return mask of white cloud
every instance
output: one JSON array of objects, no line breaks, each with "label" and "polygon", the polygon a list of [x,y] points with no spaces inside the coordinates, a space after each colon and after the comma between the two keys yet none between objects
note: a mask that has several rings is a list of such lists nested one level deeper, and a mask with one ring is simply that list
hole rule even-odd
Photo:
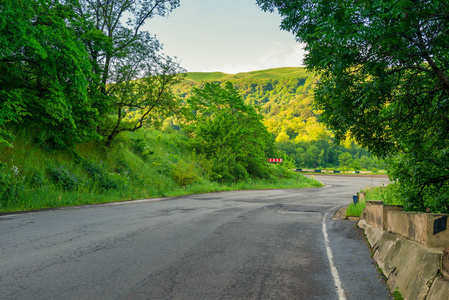
[{"label": "white cloud", "polygon": [[231,74],[274,68],[283,67],[298,67],[303,66],[303,60],[305,52],[303,49],[304,45],[296,43],[287,47],[283,44],[274,40],[263,54],[262,54],[253,58],[251,57],[247,57],[247,62],[230,62],[218,67],[216,70],[203,70],[203,72],[218,71]]}]

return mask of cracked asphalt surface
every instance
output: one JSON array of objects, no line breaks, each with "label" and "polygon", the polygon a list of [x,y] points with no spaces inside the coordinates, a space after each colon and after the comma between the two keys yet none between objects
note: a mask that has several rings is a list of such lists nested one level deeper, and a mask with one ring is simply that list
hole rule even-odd
[{"label": "cracked asphalt surface", "polygon": [[0,216],[0,299],[338,299],[326,252],[322,230],[323,218],[327,212],[331,212],[326,220],[330,244],[346,299],[391,299],[384,283],[377,271],[364,237],[353,221],[330,220],[335,211],[352,200],[352,195],[362,187],[387,183],[387,178],[331,176],[314,176],[325,184],[326,188],[227,192],[186,196],[156,201],[141,201],[64,209]]}]

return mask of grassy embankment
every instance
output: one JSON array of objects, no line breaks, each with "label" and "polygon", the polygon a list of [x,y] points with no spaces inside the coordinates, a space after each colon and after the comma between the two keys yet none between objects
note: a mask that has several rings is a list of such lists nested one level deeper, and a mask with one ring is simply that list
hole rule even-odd
[{"label": "grassy embankment", "polygon": [[397,188],[395,184],[390,184],[386,186],[374,187],[366,187],[359,192],[363,192],[366,194],[365,199],[360,201],[356,204],[350,203],[346,210],[346,216],[351,216],[360,217],[361,214],[366,205],[366,201],[381,200],[386,205],[402,205],[402,204],[399,198],[395,196],[395,193]]},{"label": "grassy embankment", "polygon": [[18,132],[13,148],[0,146],[0,212],[10,212],[128,200],[186,195],[190,194],[232,190],[318,187],[320,183],[289,171],[280,165],[271,165],[271,179],[261,180],[251,179],[243,182],[231,183],[221,183],[210,181],[204,167],[206,163],[200,158],[195,156],[186,137],[175,131],[165,132],[154,130],[141,131],[131,134],[124,134],[117,139],[112,148],[107,148],[97,142],[82,144],[69,151],[45,150],[45,145],[38,145],[23,133]]}]

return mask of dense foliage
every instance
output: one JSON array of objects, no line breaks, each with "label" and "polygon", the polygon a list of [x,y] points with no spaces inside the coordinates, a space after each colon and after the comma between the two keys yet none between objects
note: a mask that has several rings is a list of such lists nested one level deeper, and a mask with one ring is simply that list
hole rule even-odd
[{"label": "dense foliage", "polygon": [[[242,96],[246,104],[256,106],[260,106],[260,112],[265,118],[265,124],[270,132],[274,135],[277,142],[291,141],[298,142],[304,142],[315,141],[319,139],[331,139],[331,134],[318,120],[318,113],[312,110],[311,105],[314,96],[311,92],[315,79],[312,74],[303,72],[299,75],[282,77],[276,79],[270,78],[259,78],[263,75],[258,71],[258,78],[241,78],[221,80],[205,80],[197,81],[187,80],[174,86],[174,94],[185,99],[189,97],[195,88],[201,88],[207,82],[221,83],[225,81],[230,81]],[[265,76],[269,77],[272,72],[268,72]],[[191,74],[187,74],[188,80]],[[201,78],[207,78],[205,75]],[[300,70],[303,68],[296,68]]]},{"label": "dense foliage", "polygon": [[92,62],[94,77],[92,78],[97,98],[106,100],[106,113],[102,115],[98,127],[98,132],[107,138],[107,145],[122,131],[135,131],[143,127],[146,122],[155,122],[153,116],[171,110],[175,105],[169,87],[178,81],[183,70],[176,61],[160,53],[162,47],[158,40],[148,32],[140,30],[146,21],[156,16],[165,16],[179,5],[179,0],[131,0],[98,1],[80,0],[75,10],[77,14],[86,20],[86,25],[83,29],[83,37]]},{"label": "dense foliage", "polygon": [[354,142],[349,140],[348,143],[338,145],[322,138],[316,141],[295,143],[287,141],[278,143],[276,145],[280,152],[285,154],[280,156],[291,157],[294,161],[297,167],[306,168],[320,169],[324,168],[342,170],[352,170],[357,171],[364,170],[377,171],[386,167],[386,163],[382,160],[373,155],[365,149],[357,146]]},{"label": "dense foliage", "polygon": [[[179,5],[179,0],[125,0],[103,1],[77,0],[0,0],[0,148],[0,212],[141,198],[235,189],[298,187],[321,186],[316,182],[289,170],[287,165],[269,165],[266,157],[273,152],[273,140],[263,123],[263,118],[254,107],[243,103],[243,99],[232,86],[206,85],[185,102],[174,96],[172,87],[184,78],[183,71],[176,60],[161,54],[162,47],[157,38],[141,28],[152,17],[165,16]],[[153,129],[174,112],[185,118],[185,132],[168,129],[163,132]]]},{"label": "dense foliage", "polygon": [[[175,61],[160,54],[161,46],[155,37],[141,30],[141,26],[149,19],[157,15],[164,16],[179,5],[179,0],[88,1],[84,0],[7,0],[0,2],[0,42],[2,46],[0,53],[0,144],[10,145],[14,128],[28,128],[37,142],[50,149],[73,147],[79,143],[93,139],[99,139],[103,136],[108,144],[122,131],[134,131],[142,127],[145,123],[153,121],[152,114],[173,106],[173,100],[168,88],[177,82],[180,69]],[[142,77],[148,77],[143,80],[135,81]],[[125,16],[130,18],[126,23]]]},{"label": "dense foliage", "polygon": [[208,83],[201,89],[194,88],[192,96],[187,99],[187,113],[184,127],[191,138],[191,144],[198,154],[204,156],[210,163],[211,175],[213,180],[230,182],[247,179],[251,176],[259,178],[268,178],[270,174],[267,162],[269,155],[273,153],[273,142],[272,137],[263,124],[263,117],[257,112],[253,106],[245,104],[242,97],[234,88],[230,82],[226,82],[222,88],[219,84]]},{"label": "dense foliage", "polygon": [[274,155],[286,159],[292,158],[293,167],[300,168],[330,168],[358,170],[375,170],[384,168],[385,163],[364,149],[359,147],[349,139],[344,141],[339,145],[335,143],[332,133],[319,121],[320,113],[312,108],[313,98],[312,90],[315,84],[316,78],[313,74],[305,72],[305,68],[281,68],[279,69],[229,75],[222,73],[188,73],[184,81],[174,86],[174,94],[185,100],[192,96],[194,90],[200,89],[209,83],[221,83],[229,81],[243,98],[245,104],[260,107],[260,113],[264,118],[263,122],[276,141],[275,146],[278,150]]},{"label": "dense foliage", "polygon": [[335,131],[337,138],[342,138],[349,134],[360,144],[367,147],[378,155],[393,158],[391,178],[398,181],[407,210],[424,210],[428,207],[434,212],[449,212],[449,52],[448,48],[449,8],[447,1],[433,0],[361,1],[357,0],[339,1],[309,0],[290,1],[282,0],[257,0],[258,4],[265,10],[272,11],[277,9],[283,18],[281,27],[294,33],[298,41],[306,43],[307,56],[304,63],[321,77],[315,92],[316,107],[323,111],[320,118]]},{"label": "dense foliage", "polygon": [[89,78],[93,75],[88,53],[78,32],[83,21],[73,10],[75,1],[67,1],[63,4],[57,1],[21,0],[16,1],[8,0],[0,2],[0,43],[2,47],[0,54],[0,142],[5,144],[10,136],[11,122],[31,129],[38,128],[37,137],[52,145],[69,146],[90,139],[96,135],[95,129],[98,112],[95,101],[88,94]]},{"label": "dense foliage", "polygon": [[5,212],[96,203],[157,197],[175,196],[208,192],[247,189],[319,187],[321,183],[287,170],[280,165],[269,166],[270,180],[251,180],[227,183],[212,181],[213,175],[210,171],[208,160],[195,154],[187,136],[173,130],[162,131],[144,128],[135,132],[123,132],[110,147],[106,147],[103,142],[93,141],[76,145],[74,149],[48,151],[30,141],[28,131],[17,132],[13,147],[2,147],[0,153],[0,213]]}]

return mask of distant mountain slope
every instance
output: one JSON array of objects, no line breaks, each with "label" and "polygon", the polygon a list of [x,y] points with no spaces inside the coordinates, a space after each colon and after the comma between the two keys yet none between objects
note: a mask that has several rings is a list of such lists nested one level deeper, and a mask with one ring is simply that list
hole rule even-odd
[{"label": "distant mountain slope", "polygon": [[[376,168],[383,168],[384,162],[372,156],[364,149],[359,148],[352,140],[348,139],[340,146],[332,142],[332,134],[324,125],[319,122],[319,112],[313,109],[313,88],[318,78],[304,68],[295,68],[283,68],[263,70],[234,74],[227,74],[219,72],[203,73],[186,73],[186,80],[174,87],[175,94],[181,98],[189,98],[194,87],[201,88],[207,82],[221,83],[227,81],[231,82],[244,99],[245,103],[260,107],[260,112],[265,118],[265,124],[276,140],[279,151],[286,154],[293,159],[297,167],[316,168],[320,167],[343,168],[351,168],[355,170],[362,168],[372,170]],[[175,125],[171,119],[166,125]]]},{"label": "distant mountain slope", "polygon": [[318,121],[317,112],[311,108],[313,96],[310,92],[315,82],[316,78],[304,68],[294,67],[263,70],[234,74],[227,74],[219,72],[203,73],[187,73],[186,79],[175,87],[175,94],[182,98],[188,98],[194,87],[201,87],[207,82],[219,82],[230,81],[244,98],[245,103],[261,107],[261,112],[265,118],[265,124],[269,130],[276,137],[276,141],[308,142],[323,139],[329,140],[331,136],[330,132]]},{"label": "distant mountain slope", "polygon": [[307,74],[305,68],[293,67],[285,67],[283,68],[278,68],[248,72],[244,72],[236,74],[230,74],[219,72],[192,72],[186,73],[187,75],[185,81],[197,82],[218,81],[229,81],[241,79],[275,79],[279,80],[286,77],[297,76],[306,76]]}]

